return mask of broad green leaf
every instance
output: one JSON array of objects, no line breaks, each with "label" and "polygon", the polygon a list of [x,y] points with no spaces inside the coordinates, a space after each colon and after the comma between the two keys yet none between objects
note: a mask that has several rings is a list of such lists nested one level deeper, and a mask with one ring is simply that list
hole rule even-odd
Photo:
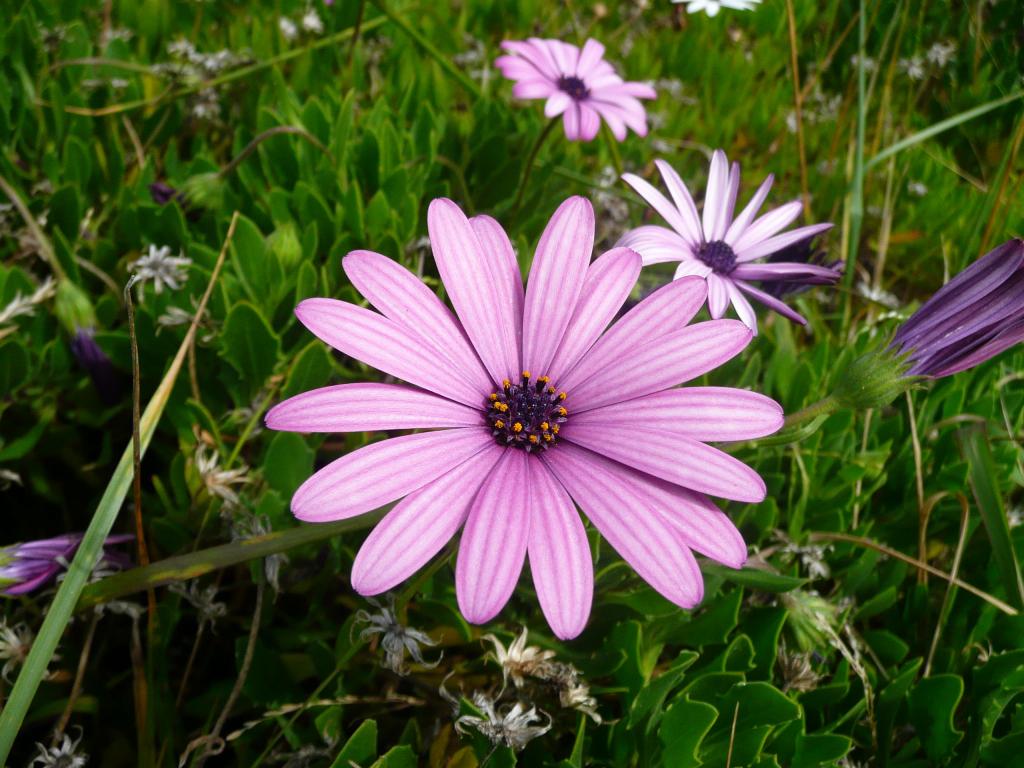
[{"label": "broad green leaf", "polygon": [[664,748],[665,765],[675,768],[695,768],[703,764],[697,756],[703,740],[718,718],[718,711],[711,705],[703,702],[693,701],[684,696],[672,702],[665,712],[659,727],[659,737]]},{"label": "broad green leaf", "polygon": [[955,747],[963,738],[963,732],[956,729],[953,721],[964,690],[963,679],[957,675],[943,674],[921,679],[911,692],[908,699],[910,719],[920,735],[923,746],[930,759],[937,761],[944,760],[951,756]]}]

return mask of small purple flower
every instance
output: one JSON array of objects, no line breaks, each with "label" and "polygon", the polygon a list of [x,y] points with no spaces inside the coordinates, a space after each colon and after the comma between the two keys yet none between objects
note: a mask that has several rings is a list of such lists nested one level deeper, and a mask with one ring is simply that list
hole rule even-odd
[{"label": "small purple flower", "polygon": [[95,387],[102,402],[106,405],[116,404],[120,399],[122,389],[120,380],[109,358],[98,345],[94,337],[93,329],[79,327],[76,332],[70,344],[71,352],[82,367],[87,372]]},{"label": "small purple flower", "polygon": [[159,205],[165,205],[176,199],[184,205],[184,197],[181,192],[168,184],[164,182],[157,181],[149,184],[149,190],[153,201]]},{"label": "small purple flower", "polygon": [[[65,568],[78,549],[83,537],[82,533],[71,533],[52,538],[11,545],[0,549],[0,595],[15,596],[29,593],[53,581]],[[134,539],[132,535],[116,535],[107,537],[98,567],[109,569],[122,569],[131,566],[130,559],[125,555],[109,548]]]},{"label": "small purple flower", "polygon": [[898,329],[890,348],[906,357],[907,375],[940,378],[969,369],[986,361],[1024,339],[1024,240],[1014,238],[994,249],[955,277],[928,300]]}]

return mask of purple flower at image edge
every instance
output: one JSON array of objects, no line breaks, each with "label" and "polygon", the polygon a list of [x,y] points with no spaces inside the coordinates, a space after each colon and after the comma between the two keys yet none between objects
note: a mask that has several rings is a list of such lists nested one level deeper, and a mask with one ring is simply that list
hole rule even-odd
[{"label": "purple flower at image edge", "polygon": [[919,308],[897,331],[889,348],[905,358],[906,375],[940,378],[969,369],[988,360],[1024,339],[1024,240],[1012,239],[991,251],[952,279]]},{"label": "purple flower at image edge", "polygon": [[642,266],[638,253],[617,247],[590,263],[595,234],[594,209],[578,196],[565,201],[553,215],[539,241],[525,291],[512,244],[500,224],[486,215],[468,219],[450,199],[433,200],[427,218],[432,251],[454,315],[420,279],[389,257],[359,250],[344,257],[343,268],[354,286],[378,312],[327,297],[303,301],[295,310],[302,324],[335,349],[408,384],[352,383],[311,390],[276,405],[265,418],[269,428],[302,432],[356,432],[413,429],[434,430],[381,440],[344,455],[309,478],[292,496],[292,513],[305,522],[323,522],[354,517],[399,500],[367,537],[354,560],[350,583],[363,596],[387,592],[424,566],[462,529],[456,568],[456,597],[463,616],[477,625],[493,619],[511,597],[527,557],[542,611],[558,638],[575,638],[587,623],[593,595],[593,558],[577,504],[604,538],[655,590],[677,605],[693,608],[703,597],[703,581],[693,550],[735,569],[746,561],[746,546],[738,529],[708,496],[747,502],[762,501],[766,485],[753,469],[707,442],[747,440],[773,433],[783,424],[781,407],[763,394],[721,387],[676,387],[725,363],[748,345],[752,332],[734,319],[688,324],[707,298],[703,279],[676,280],[647,297],[606,330],[633,289]]},{"label": "purple flower at image edge", "polygon": [[582,49],[572,44],[553,39],[530,38],[524,41],[505,41],[500,45],[511,54],[497,58],[495,65],[507,79],[516,81],[511,94],[517,99],[545,99],[545,115],[549,118],[562,117],[566,137],[572,141],[591,141],[597,136],[602,118],[617,140],[624,141],[629,128],[641,137],[647,134],[647,116],[640,99],[654,99],[657,95],[652,87],[643,83],[624,81],[604,58],[605,47],[594,39],[588,39]]},{"label": "purple flower at image edge", "polygon": [[655,161],[671,197],[671,201],[644,179],[628,173],[622,177],[670,226],[645,225],[627,232],[616,245],[640,252],[645,265],[678,261],[675,278],[698,276],[707,282],[709,311],[713,319],[721,318],[731,303],[742,323],[757,333],[757,318],[747,296],[755,299],[780,314],[800,324],[807,324],[803,317],[770,293],[754,286],[751,281],[784,281],[788,283],[831,284],[838,281],[841,272],[823,266],[797,261],[758,262],[763,258],[811,238],[831,228],[832,223],[819,223],[783,232],[800,214],[803,206],[798,199],[757,217],[775,178],[767,177],[739,214],[735,214],[740,181],[740,167],[736,162],[730,166],[724,151],[717,150],[713,153],[703,207],[700,215],[688,189],[676,171],[663,160]]},{"label": "purple flower at image edge", "polygon": [[117,403],[121,399],[122,391],[121,383],[111,361],[96,342],[93,329],[79,327],[70,343],[71,352],[81,366],[88,374],[102,402],[109,406]]},{"label": "purple flower at image edge", "polygon": [[[83,537],[82,533],[72,533],[46,539],[15,544],[0,548],[0,594],[11,596],[26,594],[49,584],[64,570],[77,551]],[[131,566],[130,558],[121,553],[109,548],[135,539],[132,535],[113,535],[106,539],[99,566],[115,569],[122,569]]]}]

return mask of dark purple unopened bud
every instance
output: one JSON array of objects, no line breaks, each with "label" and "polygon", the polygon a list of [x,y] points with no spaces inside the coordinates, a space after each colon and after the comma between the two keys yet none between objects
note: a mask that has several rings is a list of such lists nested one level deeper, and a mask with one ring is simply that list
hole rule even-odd
[{"label": "dark purple unopened bud", "polygon": [[843,260],[827,261],[827,251],[814,247],[816,235],[788,246],[770,255],[763,264],[770,265],[782,263],[795,264],[807,264],[813,267],[819,267],[832,273],[828,274],[815,270],[800,274],[789,279],[785,276],[775,277],[761,281],[760,287],[766,293],[778,299],[804,292],[814,285],[825,285],[837,282],[842,272]]},{"label": "dark purple unopened bud", "polygon": [[88,374],[93,383],[102,402],[106,405],[114,405],[121,399],[122,389],[122,383],[108,356],[104,353],[95,340],[93,329],[78,328],[71,342],[71,350],[77,361]]},{"label": "dark purple unopened bud", "polygon": [[[27,542],[0,548],[0,594],[11,596],[26,594],[51,583],[66,567],[75,554],[83,538],[83,534],[71,533],[48,539]],[[110,548],[115,545],[134,540],[132,535],[113,535],[106,539],[98,568],[119,570],[131,566],[131,561],[127,556]]]},{"label": "dark purple unopened bud", "polygon": [[153,201],[159,205],[165,205],[174,200],[182,202],[184,199],[182,193],[164,182],[157,181],[149,184],[149,190]]},{"label": "dark purple unopened bud", "polygon": [[955,277],[928,300],[898,329],[890,347],[907,357],[909,375],[939,378],[969,369],[988,360],[1024,339],[1024,240],[1013,239],[997,247]]}]

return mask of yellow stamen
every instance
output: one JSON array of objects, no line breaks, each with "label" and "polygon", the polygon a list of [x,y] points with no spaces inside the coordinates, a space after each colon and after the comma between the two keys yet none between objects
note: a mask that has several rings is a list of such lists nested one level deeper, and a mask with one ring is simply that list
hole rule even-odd
[{"label": "yellow stamen", "polygon": [[544,434],[543,437],[545,441],[550,442],[554,439],[553,438],[551,434]]},{"label": "yellow stamen", "polygon": [[530,371],[526,370],[525,369],[522,373],[522,377],[525,379],[530,379],[531,375]]},{"label": "yellow stamen", "polygon": [[531,444],[535,444],[539,441],[536,435],[530,435],[528,439]]},{"label": "yellow stamen", "polygon": [[494,427],[498,429],[503,429],[505,425],[503,421],[499,419],[494,422]]},{"label": "yellow stamen", "polygon": [[498,396],[496,393],[492,393],[489,395],[489,399],[492,403],[493,402],[497,401]]},{"label": "yellow stamen", "polygon": [[563,417],[567,416],[567,410],[563,407],[559,407],[556,411],[559,415]]},{"label": "yellow stamen", "polygon": [[542,430],[546,432],[549,428],[549,423],[547,422],[542,422],[540,426]]},{"label": "yellow stamen", "polygon": [[511,387],[511,383],[508,379],[504,379],[503,382],[503,388],[507,390]]},{"label": "yellow stamen", "polygon": [[551,378],[545,375],[538,378],[538,382],[545,384],[549,382]]},{"label": "yellow stamen", "polygon": [[547,393],[550,394],[554,394],[556,390],[554,386],[551,386],[547,388]]},{"label": "yellow stamen", "polygon": [[523,425],[519,422],[515,422],[512,428],[514,432],[518,433],[522,431],[523,427]]},{"label": "yellow stamen", "polygon": [[560,430],[560,425],[556,424],[552,426],[551,430],[554,434],[558,434]]},{"label": "yellow stamen", "polygon": [[566,399],[567,395],[564,391],[559,393],[558,398],[560,401],[564,401]]}]

